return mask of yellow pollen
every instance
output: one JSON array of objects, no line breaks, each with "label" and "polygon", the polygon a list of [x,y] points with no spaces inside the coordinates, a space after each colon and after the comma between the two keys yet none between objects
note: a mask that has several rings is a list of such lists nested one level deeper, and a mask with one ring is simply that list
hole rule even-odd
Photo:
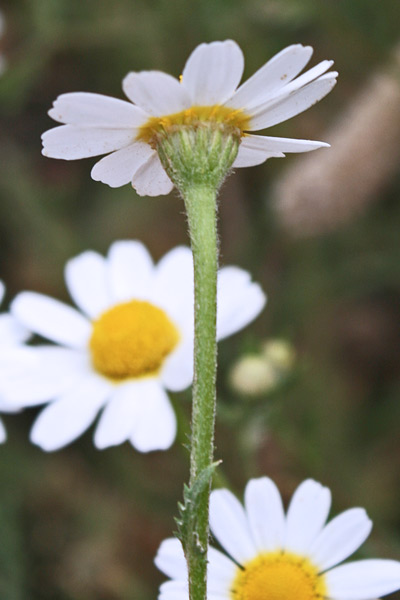
[{"label": "yellow pollen", "polygon": [[308,559],[290,553],[278,552],[262,554],[245,564],[243,569],[239,568],[231,589],[231,600],[323,600],[326,596],[326,587],[324,575],[319,575],[317,570]]},{"label": "yellow pollen", "polygon": [[167,115],[160,117],[151,117],[144,125],[140,127],[137,135],[137,139],[153,145],[155,140],[159,134],[167,134],[172,131],[174,131],[180,126],[190,126],[195,128],[202,124],[208,123],[223,124],[230,128],[235,129],[240,131],[240,135],[243,136],[245,131],[249,129],[250,119],[243,110],[230,108],[225,106],[217,105],[212,106],[194,106],[181,112]]},{"label": "yellow pollen", "polygon": [[103,313],[93,324],[93,330],[89,345],[93,364],[96,370],[102,374],[114,380],[144,376],[157,372],[166,356],[173,350],[179,339],[179,335],[175,326],[163,310],[145,301],[134,300],[117,305]]}]

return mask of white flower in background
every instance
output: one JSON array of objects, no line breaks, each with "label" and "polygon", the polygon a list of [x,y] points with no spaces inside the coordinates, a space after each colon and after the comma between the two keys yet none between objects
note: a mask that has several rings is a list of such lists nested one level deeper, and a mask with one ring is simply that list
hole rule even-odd
[{"label": "white flower in background", "polygon": [[91,174],[93,179],[117,188],[131,182],[138,194],[153,196],[169,193],[174,186],[161,165],[156,149],[158,134],[176,130],[181,126],[196,126],[204,122],[224,124],[239,131],[241,141],[238,154],[232,168],[259,165],[271,157],[283,157],[285,152],[305,152],[329,145],[322,142],[262,136],[247,133],[262,130],[289,119],[309,108],[331,91],[336,82],[337,72],[327,72],[333,62],[326,60],[298,76],[310,59],[313,51],[311,47],[298,44],[287,47],[271,59],[249,79],[238,87],[243,73],[244,59],[242,51],[233,40],[198,45],[186,63],[179,81],[170,75],[157,71],[130,72],[123,81],[123,90],[131,103],[102,95],[82,92],[64,94],[58,97],[48,115],[63,125],[43,133],[43,154],[48,157],[70,160],[109,154],[94,165]]},{"label": "white flower in background", "polygon": [[[2,383],[7,373],[10,353],[27,339],[29,335],[25,327],[18,323],[14,317],[6,313],[0,314],[0,412],[14,412],[15,408],[8,405],[2,396],[1,391]],[[2,421],[0,418],[0,442],[4,442],[6,438],[6,432]],[[5,287],[2,281],[0,281],[0,303],[2,302],[5,292]]]},{"label": "white flower in background", "polygon": [[[129,441],[141,452],[169,448],[176,436],[176,419],[166,391],[181,391],[191,385],[193,376],[193,322],[194,302],[192,253],[187,247],[178,247],[170,251],[155,266],[145,246],[136,241],[113,242],[106,259],[96,252],[86,251],[66,264],[66,283],[79,311],[49,297],[33,292],[24,292],[18,295],[11,306],[12,313],[32,331],[57,344],[24,348],[20,359],[25,361],[31,355],[33,362],[29,370],[23,363],[17,376],[9,378],[5,386],[8,401],[22,407],[51,402],[38,416],[31,433],[32,441],[48,451],[60,448],[77,438],[91,425],[100,410],[104,409],[96,428],[94,442],[99,449]],[[220,340],[241,329],[259,314],[265,303],[265,297],[259,285],[252,282],[248,273],[236,267],[223,267],[218,274],[218,302],[217,335]]]},{"label": "white flower in background", "polygon": [[[337,566],[355,552],[370,534],[372,524],[363,508],[352,508],[342,513],[326,524],[331,502],[330,490],[312,480],[306,480],[296,490],[285,515],[278,489],[268,477],[250,480],[246,487],[244,508],[232,493],[225,489],[213,491],[210,500],[210,525],[213,534],[229,557],[213,548],[209,548],[208,581],[208,600],[370,600],[400,589],[400,562],[392,560],[369,559],[356,561]],[[161,545],[155,560],[157,567],[173,580],[161,585],[159,600],[188,600],[187,569],[181,545],[177,539],[167,539]]]}]

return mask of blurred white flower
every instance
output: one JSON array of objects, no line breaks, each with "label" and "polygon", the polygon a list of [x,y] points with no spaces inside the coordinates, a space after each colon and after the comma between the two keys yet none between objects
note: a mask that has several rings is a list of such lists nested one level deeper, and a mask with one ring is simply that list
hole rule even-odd
[{"label": "blurred white flower", "polygon": [[[186,247],[178,247],[170,251],[155,266],[145,246],[138,241],[120,241],[112,243],[107,258],[88,250],[67,263],[65,272],[68,289],[79,310],[74,309],[56,300],[34,292],[22,292],[12,303],[11,312],[32,331],[58,344],[23,348],[20,359],[31,356],[34,363],[28,370],[23,362],[18,376],[10,376],[4,385],[8,401],[22,407],[51,402],[37,418],[31,433],[31,440],[48,452],[63,447],[81,435],[95,419],[99,411],[103,409],[95,434],[94,442],[99,449],[129,441],[141,452],[168,448],[175,439],[176,421],[166,390],[179,391],[191,386],[193,375],[194,296],[192,252]],[[236,267],[223,267],[218,274],[218,300],[217,333],[219,339],[225,338],[244,327],[259,314],[265,303],[265,296],[258,284],[251,281],[250,274]]]},{"label": "blurred white flower", "polygon": [[296,358],[295,348],[288,341],[276,338],[278,339],[270,339],[263,344],[261,353],[246,354],[239,358],[234,364],[231,370],[229,378],[232,388],[237,392],[244,395],[256,397],[272,391],[283,381],[287,378],[294,366]]},{"label": "blurred white flower", "polygon": [[[3,312],[0,316],[0,412],[15,412],[15,407],[10,406],[5,400],[1,393],[2,384],[8,370],[10,357],[11,352],[28,339],[29,335],[28,331],[11,315]],[[6,438],[6,432],[2,421],[0,418],[0,442],[4,442]],[[0,281],[0,303],[2,302],[5,292],[5,287],[2,281]]]},{"label": "blurred white flower", "polygon": [[[208,562],[208,600],[370,600],[400,589],[400,562],[392,560],[369,559],[355,561],[339,565],[356,551],[370,534],[372,524],[363,508],[348,509],[326,524],[331,504],[331,495],[329,489],[310,479],[303,482],[295,492],[285,515],[279,491],[269,477],[249,480],[245,492],[245,507],[226,488],[212,492],[210,500],[210,524],[212,533],[229,556],[209,547]],[[159,600],[188,600],[187,569],[181,543],[176,539],[167,539],[161,545],[155,560],[157,567],[171,579],[160,587]]]},{"label": "blurred white flower", "polygon": [[244,59],[242,51],[233,40],[199,45],[188,58],[179,81],[166,73],[155,71],[131,72],[123,79],[123,89],[131,103],[102,95],[82,92],[64,94],[58,97],[48,115],[63,125],[43,133],[43,155],[54,158],[72,160],[106,154],[110,154],[97,162],[91,172],[92,178],[116,188],[131,182],[138,194],[152,196],[168,194],[174,186],[163,168],[157,153],[157,137],[175,131],[181,126],[197,127],[204,122],[223,125],[238,132],[241,140],[238,155],[232,167],[247,167],[260,164],[271,157],[283,157],[285,152],[305,152],[329,145],[323,142],[262,136],[247,133],[261,130],[287,120],[309,108],[330,92],[336,82],[337,72],[326,73],[333,63],[327,59],[298,76],[310,59],[313,51],[311,47],[298,44],[287,47],[272,58],[249,79],[238,87],[243,73]]}]

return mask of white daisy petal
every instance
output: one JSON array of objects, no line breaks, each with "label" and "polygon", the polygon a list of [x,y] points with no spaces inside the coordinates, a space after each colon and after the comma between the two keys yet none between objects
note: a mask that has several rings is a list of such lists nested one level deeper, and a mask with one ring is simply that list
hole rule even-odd
[{"label": "white daisy petal", "polygon": [[225,489],[221,489],[212,491],[210,498],[210,527],[213,534],[222,546],[233,559],[242,564],[248,560],[256,556],[257,552],[256,547],[253,541],[246,515],[242,506],[233,494]]},{"label": "white daisy petal", "polygon": [[74,309],[58,301],[51,298],[35,292],[21,292],[14,300],[11,305],[11,313],[30,330],[52,341],[74,348],[80,348],[85,347],[91,333],[91,326],[88,320]]},{"label": "white daisy petal", "polygon": [[[333,60],[324,60],[312,68],[307,71],[303,74],[292,81],[281,90],[278,93],[274,94],[274,99],[283,98],[287,97],[288,95],[315,80],[325,73],[333,64]],[[330,73],[327,75],[331,75],[337,76],[337,73]]]},{"label": "white daisy petal", "polygon": [[243,53],[237,44],[231,40],[220,42],[213,42],[209,44],[201,44],[194,50],[188,59],[183,71],[181,84],[188,90],[193,104],[206,106],[223,103],[231,97],[240,81],[243,72],[244,64]]},{"label": "white daisy petal", "polygon": [[295,553],[307,553],[312,543],[320,532],[325,523],[329,513],[331,502],[331,497],[330,490],[317,482],[310,479],[303,482],[296,490],[293,496],[288,509],[286,521],[286,532],[285,549]]},{"label": "white daisy petal", "polygon": [[286,156],[282,153],[278,152],[267,152],[260,150],[248,147],[246,143],[247,138],[244,138],[240,144],[237,156],[231,168],[238,168],[249,167],[259,165],[263,163],[270,158],[283,158]]},{"label": "white daisy petal", "polygon": [[263,99],[267,99],[268,95],[279,90],[285,86],[301,71],[311,58],[313,50],[310,46],[303,46],[300,44],[295,44],[284,49],[272,58],[251,77],[239,87],[232,98],[226,104],[239,109],[247,109]]},{"label": "white daisy petal", "polygon": [[208,553],[208,563],[207,586],[209,594],[224,594],[228,591],[237,571],[237,566],[233,561],[217,550],[209,546]]},{"label": "white daisy petal", "polygon": [[395,591],[400,588],[400,562],[391,560],[368,559],[349,563],[336,567],[325,574],[325,579],[327,587],[329,591],[329,597],[339,600],[367,600],[373,597],[379,597]]},{"label": "white daisy petal", "polygon": [[154,152],[150,157],[133,175],[132,184],[136,192],[141,196],[152,196],[165,195],[170,193],[174,187],[173,184],[166,173],[157,154]]},{"label": "white daisy petal", "polygon": [[161,374],[161,380],[164,386],[169,390],[175,392],[182,391],[191,385],[193,380],[193,360],[194,362],[193,352],[194,344],[193,335],[188,335],[188,338],[173,352],[165,359]]},{"label": "white daisy petal", "polygon": [[181,542],[176,538],[168,538],[162,542],[157,552],[157,554],[154,560],[155,564],[159,570],[172,579],[179,579],[184,581],[187,577],[187,568],[182,546]]},{"label": "white daisy petal", "polygon": [[133,381],[118,385],[112,392],[111,398],[104,409],[101,416],[95,433],[94,440],[95,446],[100,449],[121,444],[129,439],[135,423],[139,417],[142,407],[142,403],[147,401],[145,397],[140,397],[140,382]]},{"label": "white daisy petal", "polygon": [[75,440],[90,426],[107,397],[110,391],[110,385],[104,379],[90,374],[76,386],[58,399],[48,405],[37,418],[33,426],[30,437],[31,441],[46,451],[55,451],[65,446]]},{"label": "white daisy petal", "polygon": [[48,114],[52,118],[56,121],[67,124],[76,125],[84,127],[98,127],[103,129],[138,128],[145,122],[148,117],[142,110],[128,102],[99,94],[82,92],[61,94],[55,101]]},{"label": "white daisy petal", "polygon": [[7,435],[5,427],[3,422],[1,418],[0,421],[0,443],[4,443],[6,441],[7,437]]},{"label": "white daisy petal", "polygon": [[65,277],[68,289],[72,298],[76,304],[90,319],[94,319],[100,315],[110,304],[111,298],[107,280],[106,263],[104,257],[93,251],[86,251],[68,261],[65,268]]},{"label": "white daisy petal", "polygon": [[162,307],[178,321],[185,324],[188,322],[190,316],[193,323],[194,300],[194,291],[193,258],[191,250],[184,246],[178,246],[165,254],[156,266],[151,297],[154,303]]},{"label": "white daisy petal", "polygon": [[285,516],[282,501],[278,489],[271,479],[263,476],[262,478],[250,480],[246,487],[245,494],[245,503],[246,511],[253,539],[257,547],[260,552],[271,551],[276,551],[282,548],[284,543],[285,523]]},{"label": "white daisy petal", "polygon": [[5,294],[5,287],[4,283],[0,280],[0,303],[2,302]]},{"label": "white daisy petal", "polygon": [[372,523],[363,508],[354,508],[346,511],[339,515],[326,525],[310,547],[309,555],[313,562],[318,565],[320,570],[324,571],[341,562],[353,554],[359,548],[369,535],[372,527]]},{"label": "white daisy petal", "polygon": [[120,302],[132,299],[148,299],[151,280],[153,275],[154,267],[152,259],[147,249],[141,242],[137,241],[126,240],[114,242],[111,246],[108,255],[108,275],[110,282],[111,293],[114,301]]},{"label": "white daisy petal", "polygon": [[217,307],[217,335],[218,339],[222,339],[240,330],[258,316],[265,304],[266,298],[260,286],[256,283],[251,282],[249,273],[237,267],[223,267],[218,274]]},{"label": "white daisy petal", "polygon": [[336,83],[337,72],[333,72],[325,75],[289,95],[288,97],[274,102],[268,102],[251,112],[251,123],[249,129],[253,131],[266,128],[287,120],[309,108],[330,92]]},{"label": "white daisy petal", "polygon": [[154,154],[154,150],[146,143],[134,141],[136,142],[111,154],[103,158],[94,165],[91,172],[91,177],[96,181],[100,181],[108,185],[113,188],[119,187],[131,182],[136,171]]},{"label": "white daisy petal", "polygon": [[40,404],[59,396],[77,384],[88,372],[87,358],[84,353],[64,348],[49,346],[31,347],[21,347],[12,352],[9,358],[7,374],[2,376],[2,392],[6,401],[11,405],[17,406],[32,406]]},{"label": "white daisy petal", "polygon": [[268,152],[284,153],[285,152],[308,152],[323,147],[329,147],[328,143],[317,141],[284,138],[263,136],[251,134],[244,138],[240,145],[250,149]]},{"label": "white daisy petal", "polygon": [[105,129],[99,128],[81,127],[70,125],[63,125],[51,129],[42,134],[43,147],[42,154],[47,157],[52,158],[68,160],[73,160],[91,157],[109,153],[132,144],[135,140],[137,131],[128,129]]},{"label": "white daisy petal", "polygon": [[177,79],[165,73],[157,71],[144,71],[140,72],[131,72],[123,79],[123,89],[128,98],[139,107],[151,115],[158,116],[171,114],[183,111],[190,106],[190,98],[188,93],[185,88],[181,85]]},{"label": "white daisy petal", "polygon": [[28,330],[11,315],[9,314],[2,314],[0,317],[0,349],[7,346],[20,344],[28,339],[30,335]]},{"label": "white daisy petal", "polygon": [[189,600],[188,584],[186,582],[173,580],[163,583],[160,587],[160,592],[157,600]]},{"label": "white daisy petal", "polygon": [[169,399],[167,395],[157,380],[151,379],[139,380],[135,390],[136,398],[132,400],[141,402],[141,409],[138,415],[137,421],[133,424],[130,440],[133,446],[141,452],[147,452],[157,450],[164,450],[170,447],[175,439],[176,433],[176,418]]}]

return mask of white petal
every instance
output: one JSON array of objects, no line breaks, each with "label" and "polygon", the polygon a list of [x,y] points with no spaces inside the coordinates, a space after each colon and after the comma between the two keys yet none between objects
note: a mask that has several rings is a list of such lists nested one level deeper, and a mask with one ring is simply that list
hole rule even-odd
[{"label": "white petal", "polygon": [[0,317],[0,348],[3,348],[7,346],[20,344],[28,339],[30,335],[27,329],[20,323],[10,314],[2,314]]},{"label": "white petal", "polygon": [[245,109],[257,103],[267,99],[270,94],[281,89],[297,75],[310,60],[313,50],[310,46],[303,46],[300,44],[295,44],[284,49],[273,57],[251,77],[243,84],[239,87],[232,99],[228,101],[227,105],[240,109]]},{"label": "white petal", "polygon": [[390,593],[400,589],[400,562],[392,560],[369,559],[349,563],[335,568],[325,574],[326,582],[330,597],[336,600],[367,600],[374,597],[379,597]]},{"label": "white petal", "polygon": [[31,441],[46,451],[52,451],[60,449],[78,438],[92,423],[110,391],[110,385],[103,379],[90,374],[74,388],[50,404],[40,413],[33,426],[30,437]]},{"label": "white petal", "polygon": [[35,292],[21,292],[11,304],[11,311],[15,317],[25,325],[30,330],[52,341],[74,348],[81,348],[85,347],[91,333],[91,324],[84,316],[74,309],[54,299]]},{"label": "white petal", "polygon": [[182,546],[181,542],[176,538],[168,538],[161,543],[154,560],[155,564],[159,570],[172,579],[179,579],[184,581],[187,577],[187,568]]},{"label": "white petal", "polygon": [[92,251],[86,251],[68,261],[65,268],[65,277],[68,289],[72,298],[78,307],[91,319],[97,318],[102,312],[108,308],[111,302],[111,297],[108,284],[105,259],[99,253]]},{"label": "white petal", "polygon": [[146,143],[136,142],[111,154],[103,158],[94,165],[91,172],[91,177],[96,181],[100,181],[108,185],[113,188],[119,187],[131,182],[136,171],[154,154],[154,150]]},{"label": "white petal", "polygon": [[125,147],[133,143],[136,138],[136,131],[127,129],[111,129],[87,128],[70,125],[63,125],[51,129],[47,131],[42,135],[43,147],[42,154],[47,157],[59,159],[70,160],[80,159],[105,154]]},{"label": "white petal", "polygon": [[237,267],[230,266],[222,268],[218,274],[217,305],[217,335],[218,339],[222,339],[238,331],[244,327],[258,316],[265,304],[266,298],[261,288],[257,283],[251,282],[249,273]]},{"label": "white petal", "polygon": [[148,299],[150,284],[154,268],[152,259],[146,247],[139,241],[128,241],[117,241],[112,244],[108,253],[108,275],[110,283],[111,293],[114,301],[120,302],[132,299]]},{"label": "white petal", "polygon": [[281,158],[286,156],[283,153],[275,152],[267,152],[260,150],[248,147],[246,142],[248,138],[246,136],[240,144],[237,156],[231,168],[239,168],[255,166],[263,163],[270,158]]},{"label": "white petal", "polygon": [[288,152],[308,152],[323,147],[330,147],[327,143],[318,141],[273,137],[256,135],[252,134],[244,137],[241,146],[245,146],[247,148],[260,151],[281,153]]},{"label": "white petal", "polygon": [[317,482],[310,479],[301,483],[294,493],[288,509],[286,521],[286,536],[285,549],[298,554],[307,553],[312,543],[321,531],[325,523],[330,510],[331,500],[330,490]]},{"label": "white petal", "polygon": [[65,348],[47,346],[30,348],[26,347],[15,350],[9,360],[7,376],[2,375],[2,390],[5,399],[9,404],[17,406],[31,406],[43,403],[64,393],[77,384],[90,370],[86,354]]},{"label": "white petal", "polygon": [[138,106],[151,115],[160,116],[181,112],[190,106],[190,98],[185,88],[181,85],[177,79],[165,73],[157,71],[144,71],[140,72],[131,72],[123,79],[123,89],[128,98]]},{"label": "white petal", "polygon": [[180,581],[172,580],[164,583],[160,586],[160,590],[158,600],[189,600],[188,584],[184,581]]},{"label": "white petal", "polygon": [[0,418],[0,443],[4,443],[6,441],[7,437],[7,436],[4,424],[2,420]]},{"label": "white petal", "polygon": [[333,72],[325,75],[296,91],[284,98],[271,103],[269,102],[254,110],[251,114],[251,123],[250,130],[259,130],[287,120],[309,108],[330,92],[336,83],[336,79],[337,73]]},{"label": "white petal", "polygon": [[[313,67],[292,81],[288,84],[281,90],[274,94],[274,98],[276,99],[285,97],[304,86],[315,80],[325,73],[333,64],[333,60],[324,60]],[[327,75],[332,75],[332,74],[336,77],[338,73],[330,73]]]},{"label": "white petal", "polygon": [[191,385],[193,380],[193,363],[194,359],[193,354],[194,346],[193,331],[191,335],[187,331],[186,338],[171,355],[166,358],[160,375],[162,383],[168,390],[175,392],[182,391]]},{"label": "white petal", "polygon": [[243,53],[237,44],[232,39],[221,42],[203,43],[194,50],[187,61],[182,74],[182,83],[189,92],[193,104],[207,106],[223,103],[231,97],[240,81],[243,72],[244,62]]},{"label": "white petal", "polygon": [[213,534],[228,554],[238,562],[242,563],[252,558],[257,554],[257,550],[252,538],[245,512],[241,504],[232,493],[225,489],[221,489],[212,491],[210,498],[210,526]]},{"label": "white petal", "polygon": [[85,127],[112,128],[116,129],[123,128],[139,128],[147,118],[147,115],[142,111],[128,102],[99,94],[82,92],[61,94],[53,104],[53,108],[48,112],[49,116],[58,122]]},{"label": "white petal", "polygon": [[341,562],[350,556],[359,548],[369,535],[372,527],[372,523],[363,508],[354,508],[346,511],[336,517],[325,526],[313,543],[310,549],[309,554],[314,564],[318,565],[320,571],[324,571]]},{"label": "white petal", "polygon": [[0,280],[0,303],[2,302],[5,294],[5,287],[4,283]]},{"label": "white petal", "polygon": [[250,528],[252,533],[253,539],[259,551],[274,551],[282,549],[284,543],[285,521],[285,517],[284,510],[280,494],[276,486],[272,480],[266,477],[250,480],[246,487],[245,494],[245,506]]},{"label": "white petal", "polygon": [[153,302],[164,309],[172,315],[173,319],[184,325],[193,323],[194,304],[193,259],[191,250],[183,246],[179,246],[166,253],[156,266],[151,297]]},{"label": "white petal", "polygon": [[208,547],[208,569],[207,580],[208,598],[210,594],[229,595],[232,582],[237,574],[238,568],[236,564],[226,556],[212,547]]},{"label": "white petal", "polygon": [[132,382],[122,383],[115,387],[110,400],[105,407],[100,418],[95,434],[94,441],[96,447],[102,449],[121,444],[129,439],[134,425],[137,420],[142,408],[142,403],[148,401],[144,398],[139,396],[138,383],[135,381]]},{"label": "white petal", "polygon": [[176,418],[169,399],[166,393],[161,387],[158,381],[151,379],[147,379],[139,382],[135,390],[136,396],[135,400],[141,402],[141,409],[137,420],[133,425],[130,441],[135,448],[141,452],[147,452],[155,450],[165,450],[171,446],[176,436]]},{"label": "white petal", "polygon": [[134,173],[132,183],[133,187],[140,196],[152,196],[165,195],[171,192],[174,186],[165,171],[157,154],[154,152],[150,158]]}]

